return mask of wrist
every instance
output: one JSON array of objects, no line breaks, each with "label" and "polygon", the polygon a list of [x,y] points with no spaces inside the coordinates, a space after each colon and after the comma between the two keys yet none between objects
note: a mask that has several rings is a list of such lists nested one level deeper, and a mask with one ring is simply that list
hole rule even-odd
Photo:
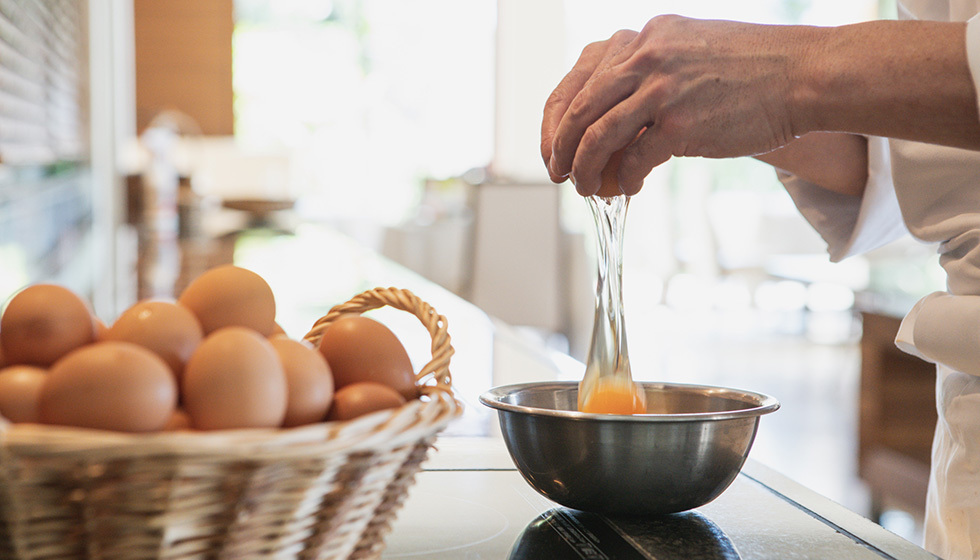
[{"label": "wrist", "polygon": [[803,26],[793,26],[785,29],[790,36],[784,43],[789,51],[786,55],[787,66],[786,71],[788,83],[788,111],[792,133],[796,137],[801,137],[810,132],[831,130],[823,117],[827,112],[827,92],[831,89],[830,78],[834,73],[827,68],[832,65],[832,56],[828,56],[828,48],[826,44],[829,39],[826,28]]},{"label": "wrist", "polygon": [[980,121],[977,116],[976,94],[966,57],[966,25],[960,22],[896,21],[876,21],[836,27],[812,27],[798,33],[797,46],[790,67],[791,98],[794,132],[826,131],[847,132],[974,148],[980,146]]}]

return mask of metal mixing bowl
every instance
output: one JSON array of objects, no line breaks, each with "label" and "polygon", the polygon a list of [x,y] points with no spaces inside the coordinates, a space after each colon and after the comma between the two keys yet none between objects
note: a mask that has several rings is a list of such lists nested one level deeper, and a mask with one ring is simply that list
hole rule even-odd
[{"label": "metal mixing bowl", "polygon": [[762,415],[778,410],[779,404],[773,397],[757,393],[711,386],[657,383],[642,383],[651,413],[640,415],[610,415],[577,412],[577,382],[541,382],[495,387],[479,397],[482,403],[497,410],[502,433],[512,459],[527,482],[547,498],[567,507],[596,513],[642,515],[673,513],[700,507],[718,497],[737,476],[751,448]]}]

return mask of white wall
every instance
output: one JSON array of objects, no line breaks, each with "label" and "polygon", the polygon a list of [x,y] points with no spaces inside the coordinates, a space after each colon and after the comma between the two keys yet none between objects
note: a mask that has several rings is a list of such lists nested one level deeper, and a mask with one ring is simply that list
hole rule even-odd
[{"label": "white wall", "polygon": [[493,171],[498,176],[520,182],[540,182],[548,179],[539,151],[540,128],[543,108],[547,97],[567,71],[563,0],[498,0],[498,18],[496,56],[496,109]]},{"label": "white wall", "polygon": [[117,291],[125,286],[116,280],[119,270],[125,266],[120,257],[118,236],[124,213],[123,185],[118,158],[122,147],[135,138],[135,77],[133,63],[133,8],[131,0],[88,0],[89,50],[90,139],[91,151],[95,251],[93,306],[97,315],[103,318],[113,318],[131,297]]}]

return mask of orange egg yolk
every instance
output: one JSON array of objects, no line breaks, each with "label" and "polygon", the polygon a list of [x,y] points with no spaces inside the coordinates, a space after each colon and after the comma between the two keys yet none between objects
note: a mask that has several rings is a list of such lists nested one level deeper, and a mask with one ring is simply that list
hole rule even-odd
[{"label": "orange egg yolk", "polygon": [[617,414],[626,415],[646,413],[646,405],[643,393],[637,389],[634,384],[612,383],[605,383],[599,382],[593,389],[590,395],[580,408],[580,412],[606,414]]}]

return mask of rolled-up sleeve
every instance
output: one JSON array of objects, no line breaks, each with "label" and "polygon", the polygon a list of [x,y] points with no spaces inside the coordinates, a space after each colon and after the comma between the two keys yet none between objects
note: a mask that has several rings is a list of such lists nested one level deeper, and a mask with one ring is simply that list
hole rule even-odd
[{"label": "rolled-up sleeve", "polygon": [[[970,70],[975,87],[975,91],[980,92],[980,13],[968,20],[967,24],[966,39],[966,50],[967,58]],[[980,96],[977,96],[978,102],[978,107],[980,107]]]},{"label": "rolled-up sleeve", "polygon": [[896,198],[892,181],[888,145],[884,138],[868,137],[869,159],[869,177],[863,195],[855,196],[836,193],[781,170],[777,170],[778,176],[802,215],[826,242],[830,259],[834,262],[878,248],[903,236],[907,233]]},{"label": "rolled-up sleeve", "polygon": [[935,292],[921,299],[906,316],[901,325],[895,341],[901,350],[933,363],[941,363],[965,373],[980,375],[980,338],[977,334],[980,329],[980,296],[956,296],[943,292]]},{"label": "rolled-up sleeve", "polygon": [[[945,292],[935,292],[919,300],[903,320],[895,341],[898,347],[908,353],[919,357],[927,361],[944,364],[959,371],[980,376],[980,338],[977,334],[980,330],[980,295],[955,295]],[[976,91],[980,91],[980,13],[967,21],[966,50],[968,63]]]}]

